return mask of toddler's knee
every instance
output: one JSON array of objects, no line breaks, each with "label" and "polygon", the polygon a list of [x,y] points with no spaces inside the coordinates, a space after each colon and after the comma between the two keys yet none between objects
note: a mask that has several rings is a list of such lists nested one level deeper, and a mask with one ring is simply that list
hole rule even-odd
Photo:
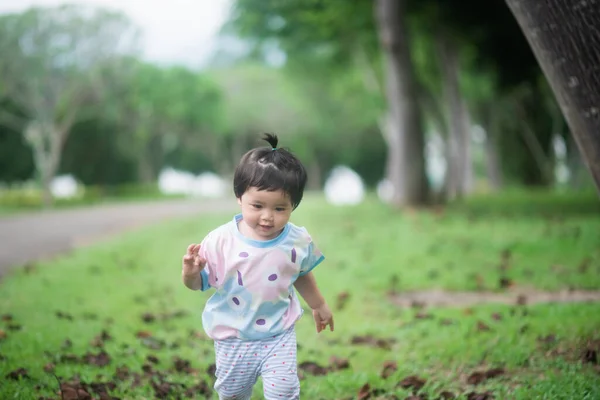
[{"label": "toddler's knee", "polygon": [[248,400],[251,398],[252,390],[252,385],[246,385],[242,387],[235,385],[228,385],[226,386],[217,382],[215,386],[215,390],[218,394],[220,400]]},{"label": "toddler's knee", "polygon": [[219,400],[250,400],[251,396],[251,391],[246,390],[236,391],[230,391],[221,389],[217,391],[219,398]]},{"label": "toddler's knee", "polygon": [[295,400],[299,399],[300,391],[300,384],[297,375],[288,374],[290,375],[276,377],[270,377],[266,379],[263,379],[264,392],[264,396],[266,400],[284,399],[289,400]]}]

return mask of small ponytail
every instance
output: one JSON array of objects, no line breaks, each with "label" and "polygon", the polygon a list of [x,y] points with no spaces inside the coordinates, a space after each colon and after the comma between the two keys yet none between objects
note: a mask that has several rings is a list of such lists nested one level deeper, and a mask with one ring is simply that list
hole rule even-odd
[{"label": "small ponytail", "polygon": [[274,134],[269,133],[265,133],[265,134],[262,139],[266,141],[270,144],[273,151],[277,150],[278,139],[276,135]]}]

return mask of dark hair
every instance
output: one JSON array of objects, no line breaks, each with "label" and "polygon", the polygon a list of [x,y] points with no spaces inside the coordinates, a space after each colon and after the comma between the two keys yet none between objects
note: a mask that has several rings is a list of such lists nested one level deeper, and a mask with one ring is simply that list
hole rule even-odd
[{"label": "dark hair", "polygon": [[275,191],[282,190],[288,195],[294,209],[299,205],[302,199],[307,178],[307,174],[303,165],[289,150],[282,148],[277,148],[278,140],[277,135],[268,133],[263,136],[263,140],[267,141],[270,146],[252,149],[243,155],[235,170],[233,184],[235,196],[239,198],[251,187],[255,187],[259,190]]}]

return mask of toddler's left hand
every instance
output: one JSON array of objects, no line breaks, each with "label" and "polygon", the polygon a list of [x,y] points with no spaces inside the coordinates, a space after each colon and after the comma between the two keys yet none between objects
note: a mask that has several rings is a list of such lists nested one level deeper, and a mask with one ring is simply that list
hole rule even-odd
[{"label": "toddler's left hand", "polygon": [[317,308],[312,310],[314,320],[316,325],[317,333],[321,332],[321,331],[325,330],[326,326],[329,325],[330,331],[334,331],[334,325],[333,316],[331,311],[325,302],[323,305]]}]

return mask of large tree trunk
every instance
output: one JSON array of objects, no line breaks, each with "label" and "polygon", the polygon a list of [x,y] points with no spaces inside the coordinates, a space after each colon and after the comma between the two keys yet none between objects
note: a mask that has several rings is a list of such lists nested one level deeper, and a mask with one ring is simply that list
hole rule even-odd
[{"label": "large tree trunk", "polygon": [[600,8],[596,1],[540,0],[505,0],[522,29],[556,97],[571,131],[595,182],[600,195],[600,77],[598,70],[600,63]]},{"label": "large tree trunk", "polygon": [[485,132],[485,141],[484,145],[486,169],[490,189],[494,192],[499,191],[502,187],[502,171],[500,162],[500,158],[498,146],[498,139],[497,134],[498,134],[496,126],[492,123]]},{"label": "large tree trunk", "polygon": [[428,185],[425,170],[424,145],[424,135],[422,127],[420,109],[417,97],[416,80],[411,57],[405,22],[405,7],[404,0],[377,0],[375,4],[375,15],[379,33],[379,38],[386,57],[386,91],[389,113],[389,122],[390,131],[387,136],[388,142],[388,176],[394,188],[393,202],[398,205],[424,205],[428,200]]},{"label": "large tree trunk", "polygon": [[458,48],[448,36],[439,31],[436,39],[441,65],[444,99],[447,106],[449,126],[447,138],[447,186],[449,198],[460,197],[471,192],[473,187],[473,172],[470,135],[471,123],[467,105],[461,93],[459,80],[460,70]]}]

